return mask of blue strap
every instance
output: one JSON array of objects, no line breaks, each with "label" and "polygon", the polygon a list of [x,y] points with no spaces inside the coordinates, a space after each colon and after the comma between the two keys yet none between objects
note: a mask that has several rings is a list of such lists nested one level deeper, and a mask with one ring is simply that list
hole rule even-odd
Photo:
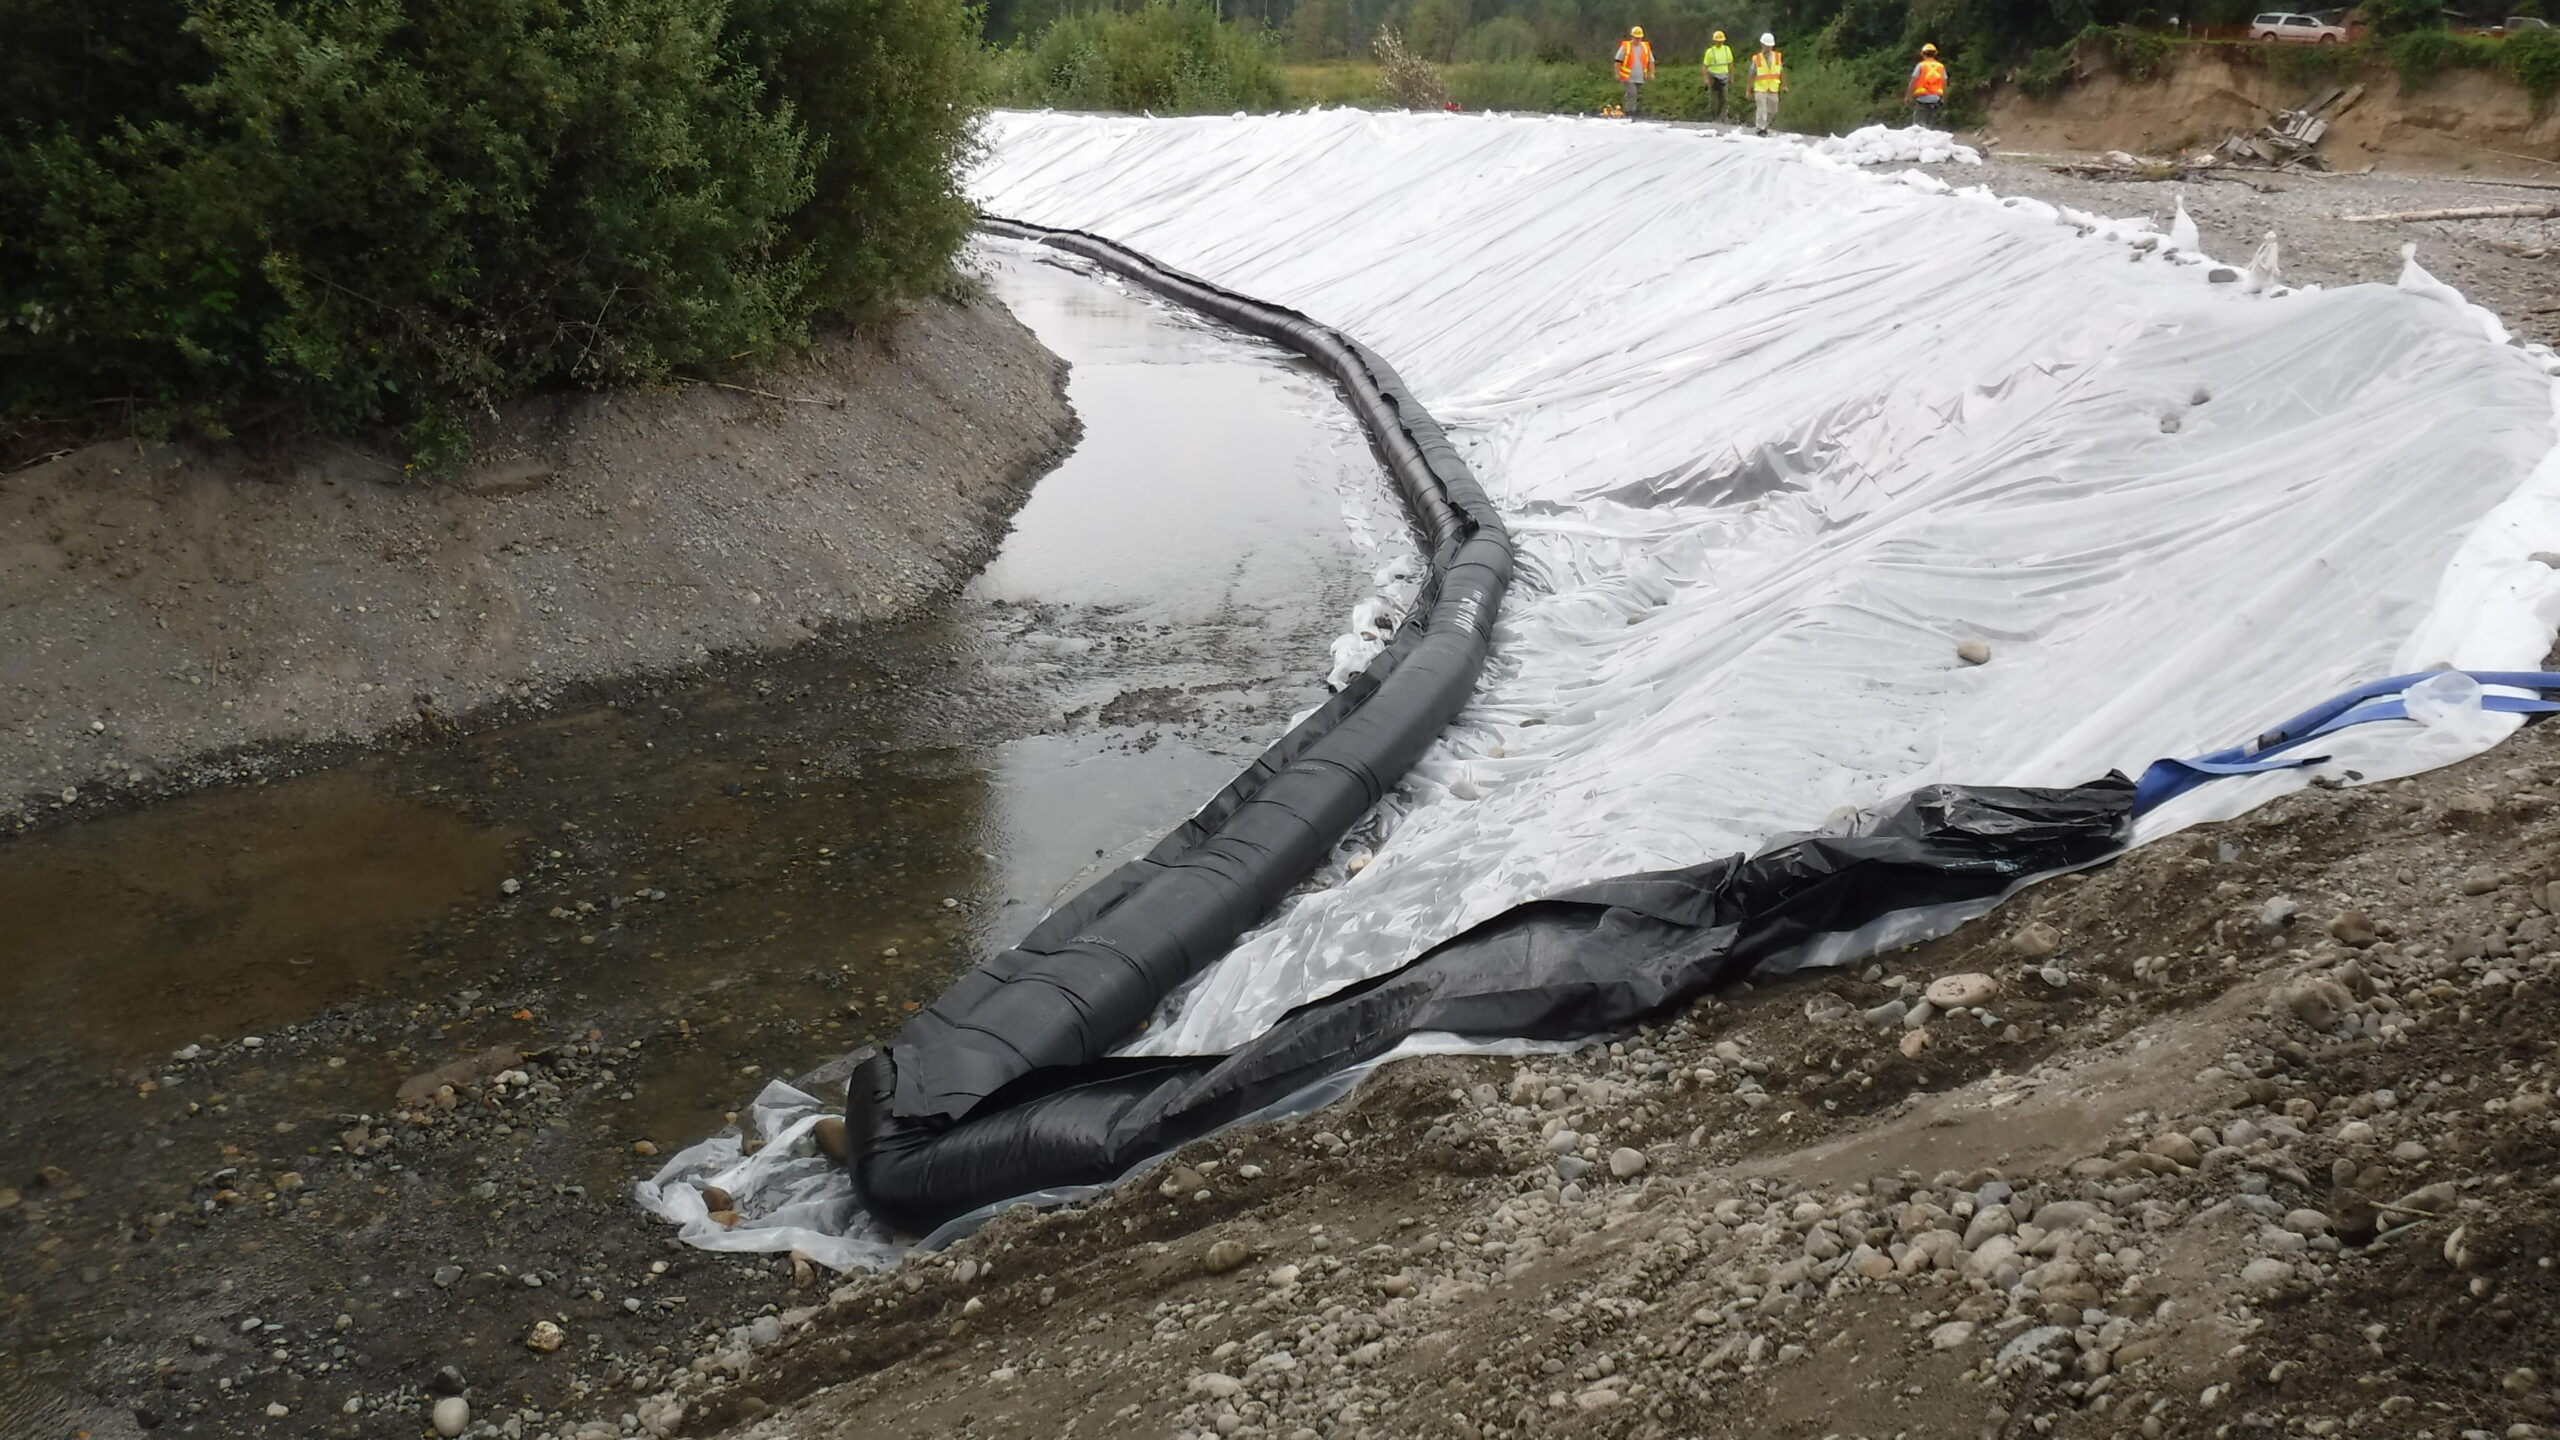
[{"label": "blue strap", "polygon": [[[2214,778],[2315,765],[2331,758],[2325,754],[2296,754],[2297,747],[2350,726],[2385,720],[2407,720],[2404,691],[2447,671],[2427,671],[2369,682],[2330,698],[2260,735],[2254,742],[2190,758],[2157,760],[2137,782],[2133,811],[2137,816]],[[2468,672],[2483,687],[2560,691],[2560,672]],[[2484,710],[2526,714],[2560,712],[2560,703],[2546,698],[2485,693],[2481,698]]]}]

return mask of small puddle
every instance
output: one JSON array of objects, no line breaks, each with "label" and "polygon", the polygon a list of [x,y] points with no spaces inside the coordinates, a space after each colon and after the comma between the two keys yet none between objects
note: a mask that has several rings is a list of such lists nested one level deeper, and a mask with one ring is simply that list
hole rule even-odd
[{"label": "small puddle", "polygon": [[485,895],[505,874],[522,831],[476,825],[449,811],[401,799],[342,771],[273,786],[192,795],[149,811],[120,815],[0,851],[0,909],[17,941],[0,941],[0,1046],[16,1054],[67,1041],[112,1064],[156,1057],[201,1035],[235,1035],[282,1017],[298,1017],[381,985],[414,934]]},{"label": "small puddle", "polygon": [[[763,1084],[885,1037],[966,966],[1017,938],[1060,898],[1185,818],[1321,694],[1329,647],[1380,562],[1408,545],[1364,439],[1326,383],[1279,352],[1011,247],[988,248],[990,284],[1070,364],[1082,447],[1038,487],[989,570],[935,612],[741,667],[462,738],[402,742],[330,770],[38,832],[0,845],[0,1107],[21,1171],[58,1165],[79,1179],[46,1210],[62,1249],[0,1256],[0,1348],[75,1345],[88,1325],[124,1324],[229,1272],[212,1252],[171,1267],[116,1217],[196,1214],[212,1169],[344,1171],[352,1226],[368,1211],[392,1216],[311,1251],[279,1240],[261,1260],[289,1290],[298,1263],[340,1288],[471,1247],[454,1229],[492,1224],[482,1174],[514,1162],[612,1198],[634,1177],[633,1138],[680,1145],[717,1128]],[[565,1043],[613,1048],[596,1084],[581,1083],[562,1117],[439,1160],[430,1135],[384,1161],[331,1158],[342,1127],[390,1111],[399,1080],[494,1045],[534,1051]],[[664,1255],[656,1222],[608,1198],[627,1225],[584,1226],[578,1244]],[[235,1246],[287,1235],[297,1211],[279,1200],[226,1220]]]}]

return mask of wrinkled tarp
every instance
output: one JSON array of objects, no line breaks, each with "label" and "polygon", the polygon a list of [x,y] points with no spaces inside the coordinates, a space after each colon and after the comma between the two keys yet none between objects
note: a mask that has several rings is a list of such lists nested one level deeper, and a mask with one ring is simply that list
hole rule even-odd
[{"label": "wrinkled tarp", "polygon": [[990,232],[1045,243],[1085,257],[1199,311],[1304,355],[1332,376],[1360,418],[1421,535],[1430,570],[1397,634],[1351,682],[1283,737],[1191,821],[1045,918],[1021,942],[966,974],[854,1074],[848,1088],[849,1164],[856,1188],[875,1216],[922,1229],[963,1209],[954,1174],[1023,1191],[1046,1183],[1041,1160],[1026,1156],[999,1181],[980,1158],[954,1159],[973,1114],[1099,1062],[1175,990],[1265,916],[1398,781],[1473,693],[1512,568],[1510,538],[1490,502],[1435,422],[1386,363],[1357,342],[1300,314],[1209,285],[1095,237],[989,219]]},{"label": "wrinkled tarp", "polygon": [[[1382,806],[1371,864],[1284,907],[1168,1003],[1126,1049],[1134,1056],[1231,1053],[1302,1003],[1381,973],[1511,907],[1591,881],[1743,852],[1932,783],[2060,786],[2222,746],[2357,681],[2441,665],[2512,671],[2538,662],[2560,607],[2560,573],[2530,560],[2560,533],[2549,352],[2498,343],[2495,321],[2413,266],[2401,284],[2250,295],[2149,223],[1848,168],[1793,140],[1562,118],[1333,112],[1174,119],[998,114],[972,190],[1001,214],[1095,230],[1192,272],[1325,318],[1390,356],[1489,485],[1519,546],[1523,581],[1505,608],[1483,691]],[[2349,738],[2355,770],[2376,778],[2477,752],[2405,723]],[[2294,772],[2220,782],[2145,817],[2140,834],[2241,810],[2309,778]],[[1968,639],[1989,643],[1988,665],[1957,658]]]}]

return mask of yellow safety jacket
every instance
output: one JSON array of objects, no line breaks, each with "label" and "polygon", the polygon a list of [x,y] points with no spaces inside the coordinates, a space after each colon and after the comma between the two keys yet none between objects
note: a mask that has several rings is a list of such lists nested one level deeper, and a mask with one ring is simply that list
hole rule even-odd
[{"label": "yellow safety jacket", "polygon": [[1733,61],[1733,53],[1727,44],[1715,44],[1707,48],[1702,59],[1702,67],[1708,73],[1721,78],[1730,77]]},{"label": "yellow safety jacket", "polygon": [[1771,49],[1754,52],[1751,58],[1750,72],[1751,86],[1754,93],[1775,93],[1781,89],[1783,80],[1783,52]]}]

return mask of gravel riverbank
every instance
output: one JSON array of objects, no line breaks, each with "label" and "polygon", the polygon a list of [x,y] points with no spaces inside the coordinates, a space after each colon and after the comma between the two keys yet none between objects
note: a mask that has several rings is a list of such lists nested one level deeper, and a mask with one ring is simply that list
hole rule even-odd
[{"label": "gravel riverbank", "polygon": [[1614,1043],[1555,1058],[1414,1061],[1391,1067],[1342,1107],[1217,1138],[1090,1207],[1005,1217],[960,1245],[781,1312],[770,1327],[701,1326],[671,1352],[652,1393],[599,1409],[600,1436],[625,1408],[647,1433],[757,1437],[1159,1435],[1182,1437],[1871,1436],[2543,1436],[2560,1414],[2550,1380],[2560,1347],[2555,1032],[2548,1013],[2560,959],[2550,856],[2560,843],[2560,730],[2541,727],[2474,761],[2402,783],[2302,794],[2038,889],[1953,936],[1851,972],[1738,990]]},{"label": "gravel riverbank", "polygon": [[494,421],[475,469],[447,480],[417,481],[380,456],[317,442],[279,458],[137,441],[105,442],[0,478],[0,827],[75,816],[270,771],[290,749],[362,742],[400,725],[444,729],[489,706],[545,707],[575,688],[805,641],[827,627],[893,617],[962,581],[983,563],[1028,486],[1071,443],[1075,422],[1063,395],[1063,367],[999,303],[931,300],[873,331],[822,339],[803,360],[745,386],[707,384],[527,400]]},{"label": "gravel riverbank", "polygon": [[2560,258],[2519,256],[2497,247],[2502,244],[2532,249],[2560,239],[2560,221],[2528,219],[2379,223],[2354,223],[2343,216],[2540,203],[2560,198],[2560,191],[2458,177],[2384,174],[2281,174],[2237,170],[2185,181],[2103,180],[2058,173],[2050,165],[2090,157],[1993,155],[1980,165],[1950,164],[1918,167],[1953,185],[1986,185],[1997,194],[2028,196],[2109,216],[2147,215],[2165,225],[2182,196],[2208,254],[2231,264],[2246,263],[2270,230],[2278,236],[2282,277],[2292,284],[2393,283],[2402,269],[2401,245],[2415,242],[2422,267],[2500,316],[2522,340],[2560,345]]}]

